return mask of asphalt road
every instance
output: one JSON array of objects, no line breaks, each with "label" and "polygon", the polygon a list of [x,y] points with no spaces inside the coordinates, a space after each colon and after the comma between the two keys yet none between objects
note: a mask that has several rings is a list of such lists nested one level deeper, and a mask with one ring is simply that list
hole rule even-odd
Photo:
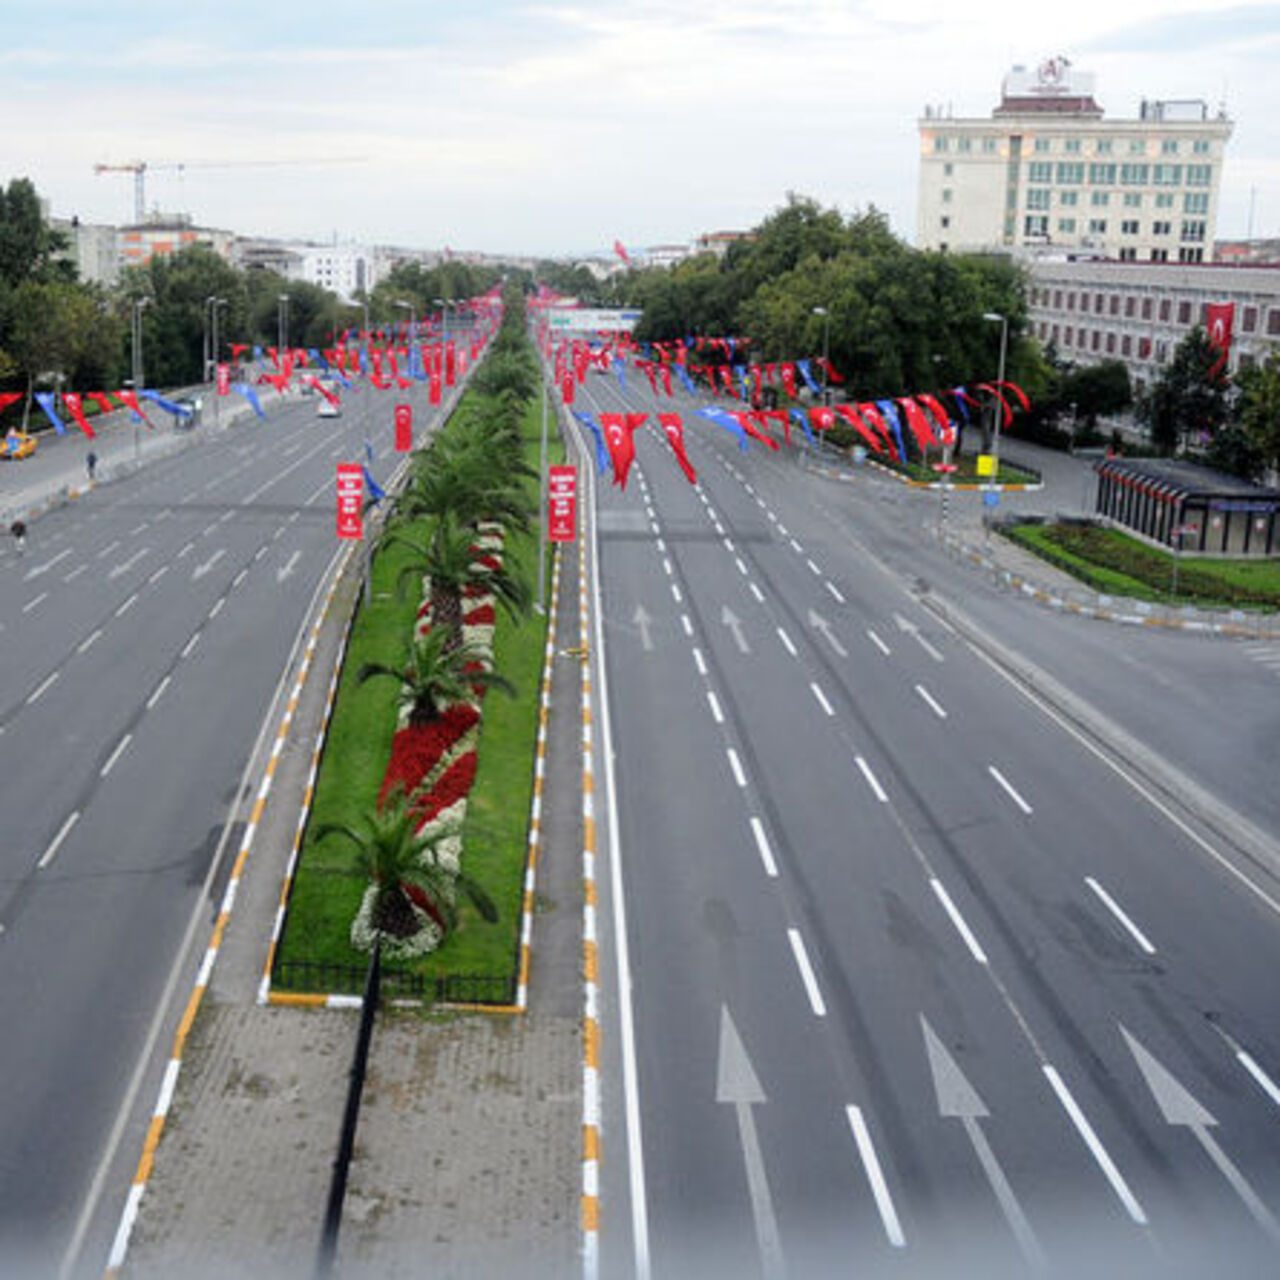
[{"label": "asphalt road", "polygon": [[[1027,1274],[1270,1274],[1280,1237],[1280,1174],[1276,1160],[1280,1064],[1273,974],[1280,959],[1280,889],[1273,878],[1114,767],[1087,734],[1026,697],[1003,668],[925,608],[921,577],[960,600],[983,627],[1065,683],[1275,836],[1274,756],[1254,761],[1245,744],[1275,741],[1274,675],[1235,644],[1072,623],[990,589],[932,549],[916,507],[867,475],[839,485],[753,443],[747,454],[679,401],[700,486],[687,485],[657,435],[641,430],[630,487],[599,491],[599,549],[621,877],[605,885],[606,907],[625,906],[633,983],[610,1004],[635,1016],[636,1062],[625,1062],[608,1027],[602,1268],[607,1275]],[[578,408],[652,411],[673,406],[593,375]],[[625,1097],[632,1068],[642,1163],[628,1152]]]},{"label": "asphalt road", "polygon": [[[159,1077],[135,1092],[149,1043],[166,1051],[173,1029],[160,1025],[166,984],[180,963],[189,927],[203,943],[221,900],[228,860],[216,858],[244,822],[244,774],[318,590],[335,560],[335,463],[363,460],[366,432],[374,447],[373,473],[384,483],[394,469],[390,397],[362,403],[365,392],[351,393],[344,418],[318,418],[314,399],[265,396],[271,421],[245,417],[220,432],[198,432],[178,451],[125,474],[34,522],[21,558],[6,537],[0,552],[0,816],[0,1022],[6,1027],[0,1061],[6,1096],[0,1108],[0,1271],[52,1275],[78,1241],[85,1275],[100,1273],[138,1153],[145,1120],[127,1104],[151,1105]],[[130,461],[128,441],[104,437],[101,474],[110,474],[115,453]],[[418,434],[438,416],[413,389]]]}]

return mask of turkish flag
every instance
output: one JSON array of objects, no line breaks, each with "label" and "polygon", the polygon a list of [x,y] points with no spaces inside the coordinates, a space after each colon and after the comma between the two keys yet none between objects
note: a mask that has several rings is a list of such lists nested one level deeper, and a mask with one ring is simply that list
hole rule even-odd
[{"label": "turkish flag", "polygon": [[673,413],[658,413],[658,419],[665,432],[677,462],[692,485],[697,481],[696,473],[687,456],[683,434],[682,421],[680,415]]},{"label": "turkish flag", "polygon": [[90,440],[95,438],[96,433],[83,412],[81,397],[78,393],[63,393],[63,400],[73,419]]},{"label": "turkish flag", "polygon": [[1220,354],[1209,370],[1209,376],[1215,378],[1223,372],[1229,358],[1234,316],[1234,303],[1208,303],[1205,308],[1205,316],[1209,345]]},{"label": "turkish flag", "polygon": [[642,421],[648,415],[609,413],[601,413],[599,417],[614,472],[614,483],[625,489],[629,469],[634,457],[633,427],[630,420],[637,417]]}]

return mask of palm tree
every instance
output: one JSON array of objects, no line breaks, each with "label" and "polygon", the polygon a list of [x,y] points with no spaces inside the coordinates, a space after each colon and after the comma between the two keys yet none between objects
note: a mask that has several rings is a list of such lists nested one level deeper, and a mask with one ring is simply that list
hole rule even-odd
[{"label": "palm tree", "polygon": [[417,818],[403,792],[398,790],[362,819],[358,829],[343,823],[326,823],[317,830],[317,841],[336,834],[344,836],[355,845],[358,866],[377,889],[372,911],[372,928],[394,938],[410,937],[421,928],[413,906],[425,911],[447,936],[457,925],[456,901],[459,890],[470,900],[484,920],[491,923],[498,919],[497,907],[477,881],[442,864],[434,847],[443,835],[421,836],[414,830]]},{"label": "palm tree", "polygon": [[468,643],[449,644],[450,634],[445,628],[436,626],[415,641],[408,663],[401,668],[373,662],[363,664],[356,676],[359,684],[376,677],[391,677],[399,682],[401,707],[407,709],[409,723],[416,726],[436,721],[449,704],[470,699],[481,689],[496,687],[513,696],[516,691],[511,682],[495,671],[486,668],[487,652]]},{"label": "palm tree", "polygon": [[418,457],[410,484],[397,504],[397,517],[405,518],[453,516],[459,523],[474,526],[485,520],[494,520],[511,529],[528,529],[534,508],[520,482],[521,477],[536,477],[536,473],[521,460],[517,450],[503,442],[499,433],[481,429],[473,436],[438,441],[430,451]]},{"label": "palm tree", "polygon": [[464,525],[460,526],[448,515],[437,520],[429,543],[424,545],[395,532],[386,537],[386,545],[400,543],[418,554],[419,562],[402,569],[400,584],[402,591],[407,580],[424,576],[429,579],[432,627],[445,634],[448,648],[462,645],[463,600],[468,587],[477,586],[491,592],[512,618],[526,614],[531,606],[532,593],[526,580],[502,564],[495,568],[482,564],[475,548],[475,530]]}]

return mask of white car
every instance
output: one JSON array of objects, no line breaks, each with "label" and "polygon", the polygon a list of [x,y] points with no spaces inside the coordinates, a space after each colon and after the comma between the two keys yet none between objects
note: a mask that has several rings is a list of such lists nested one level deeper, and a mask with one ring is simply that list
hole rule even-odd
[{"label": "white car", "polygon": [[322,395],[317,402],[317,416],[324,418],[336,418],[341,416],[341,407],[340,403],[331,401]]}]

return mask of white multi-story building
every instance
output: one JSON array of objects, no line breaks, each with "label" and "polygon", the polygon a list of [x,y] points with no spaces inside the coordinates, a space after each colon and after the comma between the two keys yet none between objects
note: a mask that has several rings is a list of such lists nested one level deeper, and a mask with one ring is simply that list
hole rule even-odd
[{"label": "white multi-story building", "polygon": [[1000,103],[988,118],[953,118],[949,112],[929,107],[918,122],[920,149],[917,243],[920,248],[963,252],[1054,248],[1084,251],[1123,261],[1200,262],[1208,258],[1214,240],[1223,155],[1233,125],[1222,112],[1213,117],[1202,100],[1144,101],[1136,119],[1108,119],[1093,97],[1093,75],[1074,70],[1064,58],[1049,59],[1032,72],[1016,66],[1004,81]]},{"label": "white multi-story building", "polygon": [[368,293],[377,281],[374,250],[365,246],[353,245],[300,245],[295,248],[301,259],[290,277],[309,282],[334,293],[344,302],[354,302],[361,293]]}]

